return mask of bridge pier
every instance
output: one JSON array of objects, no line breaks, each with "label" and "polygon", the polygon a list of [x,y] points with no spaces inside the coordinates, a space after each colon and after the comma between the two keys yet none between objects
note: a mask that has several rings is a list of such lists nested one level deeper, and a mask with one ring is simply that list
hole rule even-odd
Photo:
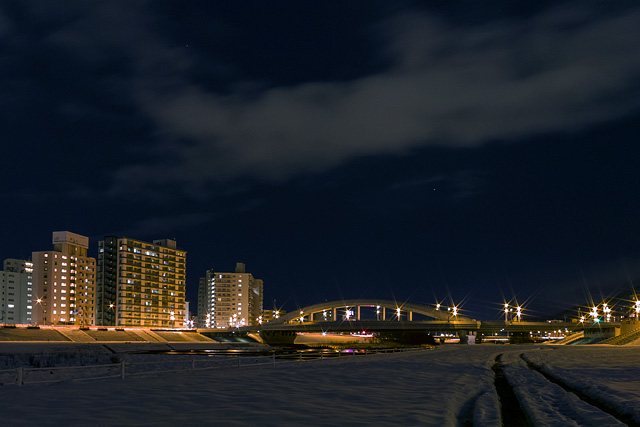
[{"label": "bridge pier", "polygon": [[465,330],[459,330],[458,329],[457,334],[459,338],[459,343],[462,344],[468,344],[468,338],[467,331]]},{"label": "bridge pier", "polygon": [[295,340],[297,336],[297,333],[292,331],[269,331],[261,330],[259,334],[264,343],[271,345],[293,345]]}]

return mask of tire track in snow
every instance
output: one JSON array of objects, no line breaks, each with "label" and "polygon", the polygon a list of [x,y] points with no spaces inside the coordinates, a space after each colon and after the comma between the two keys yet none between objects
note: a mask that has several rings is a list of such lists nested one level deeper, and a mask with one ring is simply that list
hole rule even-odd
[{"label": "tire track in snow", "polygon": [[583,401],[596,408],[610,415],[619,421],[631,427],[640,427],[640,423],[637,422],[629,415],[621,413],[615,409],[608,406],[602,402],[592,398],[579,390],[568,385],[559,379],[552,376],[538,368],[536,365],[526,359],[523,354],[520,354],[520,358],[525,362],[528,368],[539,373],[548,381],[557,385],[567,392],[571,393]]},{"label": "tire track in snow", "polygon": [[495,362],[492,368],[495,374],[495,379],[494,383],[501,403],[501,407],[502,425],[507,426],[532,426],[525,413],[522,409],[518,400],[511,386],[504,375],[502,361],[502,353],[495,357]]}]

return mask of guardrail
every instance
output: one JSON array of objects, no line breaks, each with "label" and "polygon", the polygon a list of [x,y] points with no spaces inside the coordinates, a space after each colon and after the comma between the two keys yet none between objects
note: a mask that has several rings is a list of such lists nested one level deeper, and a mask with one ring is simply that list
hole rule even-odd
[{"label": "guardrail", "polygon": [[[14,385],[21,386],[29,384],[39,384],[69,381],[86,381],[113,378],[119,378],[123,380],[129,377],[157,375],[155,374],[235,368],[238,369],[250,367],[296,363],[350,358],[356,356],[360,357],[381,354],[423,350],[425,348],[401,348],[397,349],[363,350],[353,350],[349,352],[325,352],[311,351],[288,354],[273,354],[269,356],[209,356],[205,359],[197,359],[193,356],[190,361],[181,360],[147,361],[143,362],[125,361],[111,364],[47,367],[20,367],[12,369],[0,370],[0,385]],[[176,356],[166,355],[168,359]]]}]

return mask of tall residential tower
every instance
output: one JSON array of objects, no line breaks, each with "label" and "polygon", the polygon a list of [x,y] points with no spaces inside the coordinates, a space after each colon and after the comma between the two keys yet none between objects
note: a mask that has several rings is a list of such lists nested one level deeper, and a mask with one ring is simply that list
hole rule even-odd
[{"label": "tall residential tower", "polygon": [[208,269],[205,277],[200,279],[198,313],[198,319],[201,327],[220,328],[236,327],[257,324],[262,311],[263,299],[263,284],[262,280],[254,278],[252,274],[246,273],[244,264],[238,262],[234,273],[215,272]]},{"label": "tall residential tower", "polygon": [[53,232],[53,239],[54,251],[41,251],[32,253],[33,266],[34,302],[33,306],[35,317],[33,322],[37,323],[95,325],[95,301],[96,259],[88,256],[89,238],[67,231]]},{"label": "tall residential tower", "polygon": [[106,236],[99,244],[97,288],[97,324],[105,326],[174,327],[183,325],[185,309],[186,252],[177,248],[175,239],[154,240],[150,243],[123,237]]}]

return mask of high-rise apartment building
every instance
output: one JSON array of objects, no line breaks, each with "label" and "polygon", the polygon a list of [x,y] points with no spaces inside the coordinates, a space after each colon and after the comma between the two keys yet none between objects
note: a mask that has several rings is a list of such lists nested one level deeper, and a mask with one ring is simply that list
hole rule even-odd
[{"label": "high-rise apartment building", "polygon": [[33,265],[30,261],[15,259],[5,259],[3,267],[3,271],[0,271],[0,323],[9,324],[31,324],[33,320],[33,282],[32,278],[33,274]]},{"label": "high-rise apartment building", "polygon": [[209,286],[207,285],[210,280],[210,274],[214,274],[209,269],[204,277],[199,278],[198,296],[197,317],[197,322],[196,326],[201,328],[210,327],[211,323],[211,316],[210,312],[211,300],[211,292]]},{"label": "high-rise apartment building", "polygon": [[201,327],[220,328],[238,327],[257,324],[262,311],[263,299],[263,284],[262,280],[254,278],[252,274],[246,273],[244,264],[238,262],[234,273],[215,272],[211,270],[207,270],[205,277],[200,279],[198,313],[198,320]]},{"label": "high-rise apartment building", "polygon": [[87,256],[89,241],[88,237],[65,231],[53,232],[53,240],[54,250],[49,251],[32,252],[34,293],[33,298],[34,322],[46,324],[67,324],[90,325],[95,324],[95,297],[96,275],[96,259]]},{"label": "high-rise apartment building", "polygon": [[107,326],[171,327],[182,326],[185,311],[186,251],[177,249],[176,241],[171,239],[157,240],[150,243],[124,237],[107,236],[99,243],[97,289],[97,324]]}]

